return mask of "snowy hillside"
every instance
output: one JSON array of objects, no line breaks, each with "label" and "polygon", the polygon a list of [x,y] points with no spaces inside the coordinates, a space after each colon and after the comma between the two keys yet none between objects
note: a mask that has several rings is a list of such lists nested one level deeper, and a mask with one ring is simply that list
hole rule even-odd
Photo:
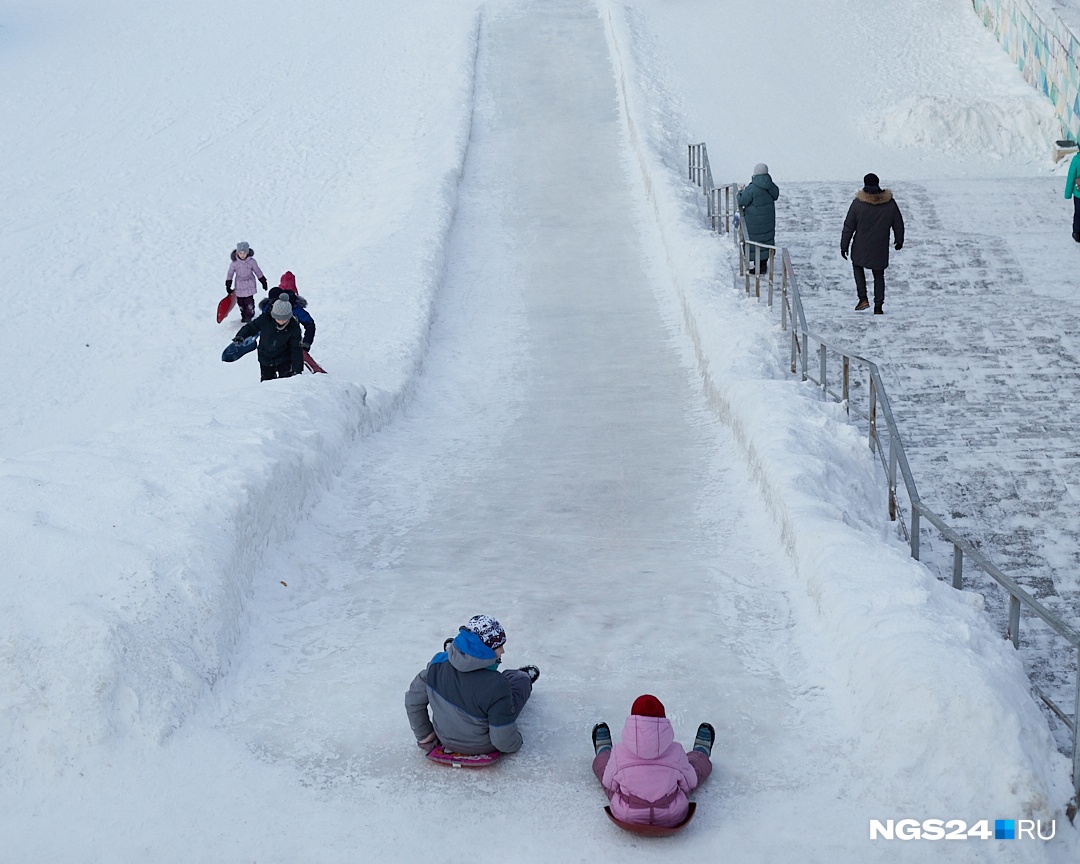
[{"label": "snowy hillside", "polygon": [[[952,592],[906,555],[889,528],[868,451],[840,413],[783,376],[771,315],[729,291],[730,250],[703,229],[697,194],[682,181],[686,141],[703,139],[734,176],[765,158],[782,178],[851,180],[871,157],[882,176],[1040,176],[1054,120],[959,0],[885,12],[835,0],[810,11],[789,0],[736,4],[536,0],[388,2],[153,6],[52,0],[0,9],[0,127],[7,203],[0,241],[10,287],[0,451],[2,585],[0,819],[5,861],[248,861],[459,860],[489,846],[508,860],[790,860],[855,861],[1075,861],[1080,844],[1062,813],[1070,778],[1013,652],[986,625],[978,596]],[[487,772],[466,775],[429,766],[414,747],[401,699],[412,677],[465,618],[490,612],[508,627],[508,664],[537,663],[544,673],[521,722],[526,748]],[[696,796],[700,815],[680,837],[655,846],[620,833],[604,819],[587,732],[601,718],[617,729],[635,695],[661,694],[682,741],[705,718],[717,727],[716,772]],[[312,353],[331,373],[259,384],[255,360],[219,361],[240,320],[213,323],[232,247],[247,240],[272,284],[291,269],[319,327]],[[870,818],[1057,819],[1054,841],[869,842]],[[717,34],[752,49],[757,66],[710,72]],[[883,32],[892,46],[865,65],[850,47]],[[843,90],[856,77],[877,97]]]}]

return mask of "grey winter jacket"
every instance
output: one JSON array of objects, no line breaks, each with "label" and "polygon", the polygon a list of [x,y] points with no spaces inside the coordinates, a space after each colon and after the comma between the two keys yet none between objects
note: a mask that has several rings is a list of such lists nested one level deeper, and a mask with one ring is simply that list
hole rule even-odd
[{"label": "grey winter jacket", "polygon": [[517,728],[511,687],[506,677],[491,667],[494,659],[471,656],[451,643],[445,653],[437,654],[425,669],[416,676],[405,696],[405,704],[411,727],[418,742],[433,732],[446,750],[463,754],[480,754],[497,750],[507,753],[516,752],[522,745],[522,738]]},{"label": "grey winter jacket", "polygon": [[846,255],[850,244],[850,259],[852,264],[873,270],[882,270],[888,267],[889,261],[890,229],[897,249],[902,247],[904,240],[904,224],[901,212],[893,197],[891,190],[885,189],[875,193],[861,189],[850,206],[844,222],[840,244],[842,253]]},{"label": "grey winter jacket", "polygon": [[775,245],[775,202],[779,196],[779,190],[769,174],[759,174],[752,177],[751,183],[738,192],[737,203],[744,211],[745,225],[748,239],[757,243]]}]

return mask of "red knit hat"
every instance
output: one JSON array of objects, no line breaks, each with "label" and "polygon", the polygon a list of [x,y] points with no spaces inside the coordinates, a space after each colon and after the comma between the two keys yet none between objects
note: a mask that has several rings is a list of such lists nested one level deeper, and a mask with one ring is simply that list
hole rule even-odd
[{"label": "red knit hat", "polygon": [[657,717],[661,718],[666,717],[664,705],[654,696],[646,694],[637,698],[632,705],[631,714],[640,716]]}]

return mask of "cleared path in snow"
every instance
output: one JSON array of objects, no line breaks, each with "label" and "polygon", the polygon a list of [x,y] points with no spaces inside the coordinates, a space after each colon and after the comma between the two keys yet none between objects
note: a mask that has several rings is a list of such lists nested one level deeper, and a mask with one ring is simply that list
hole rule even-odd
[{"label": "cleared path in snow", "polygon": [[[729,433],[709,412],[693,375],[686,340],[662,314],[644,250],[652,242],[634,223],[639,204],[623,160],[623,132],[602,24],[588,3],[532,3],[486,21],[482,34],[474,122],[447,277],[423,378],[402,420],[360,443],[354,462],[291,540],[270,548],[252,608],[252,630],[219,694],[219,732],[315,789],[343,824],[279,814],[293,844],[339,832],[396,861],[449,860],[482,846],[503,849],[511,860],[644,860],[651,852],[603,820],[603,794],[590,775],[592,722],[606,718],[617,733],[635,695],[654,691],[664,702],[684,744],[705,718],[717,726],[716,773],[696,797],[702,805],[696,824],[667,849],[683,860],[775,860],[826,819],[866,857],[865,826],[844,813],[846,729],[820,691],[799,685],[808,675],[794,640],[785,596],[788,564]],[[508,629],[507,665],[539,664],[543,674],[522,719],[525,749],[490,771],[470,774],[431,767],[414,747],[401,700],[412,677],[469,615],[482,611],[498,616]]]}]

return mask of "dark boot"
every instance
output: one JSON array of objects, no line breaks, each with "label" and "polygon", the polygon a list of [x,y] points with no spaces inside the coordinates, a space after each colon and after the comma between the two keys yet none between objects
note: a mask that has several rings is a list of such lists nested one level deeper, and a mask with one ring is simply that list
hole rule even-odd
[{"label": "dark boot", "polygon": [[592,739],[594,746],[594,753],[597,755],[603,751],[612,749],[612,740],[609,727],[606,723],[602,722],[594,726],[592,732]]}]

